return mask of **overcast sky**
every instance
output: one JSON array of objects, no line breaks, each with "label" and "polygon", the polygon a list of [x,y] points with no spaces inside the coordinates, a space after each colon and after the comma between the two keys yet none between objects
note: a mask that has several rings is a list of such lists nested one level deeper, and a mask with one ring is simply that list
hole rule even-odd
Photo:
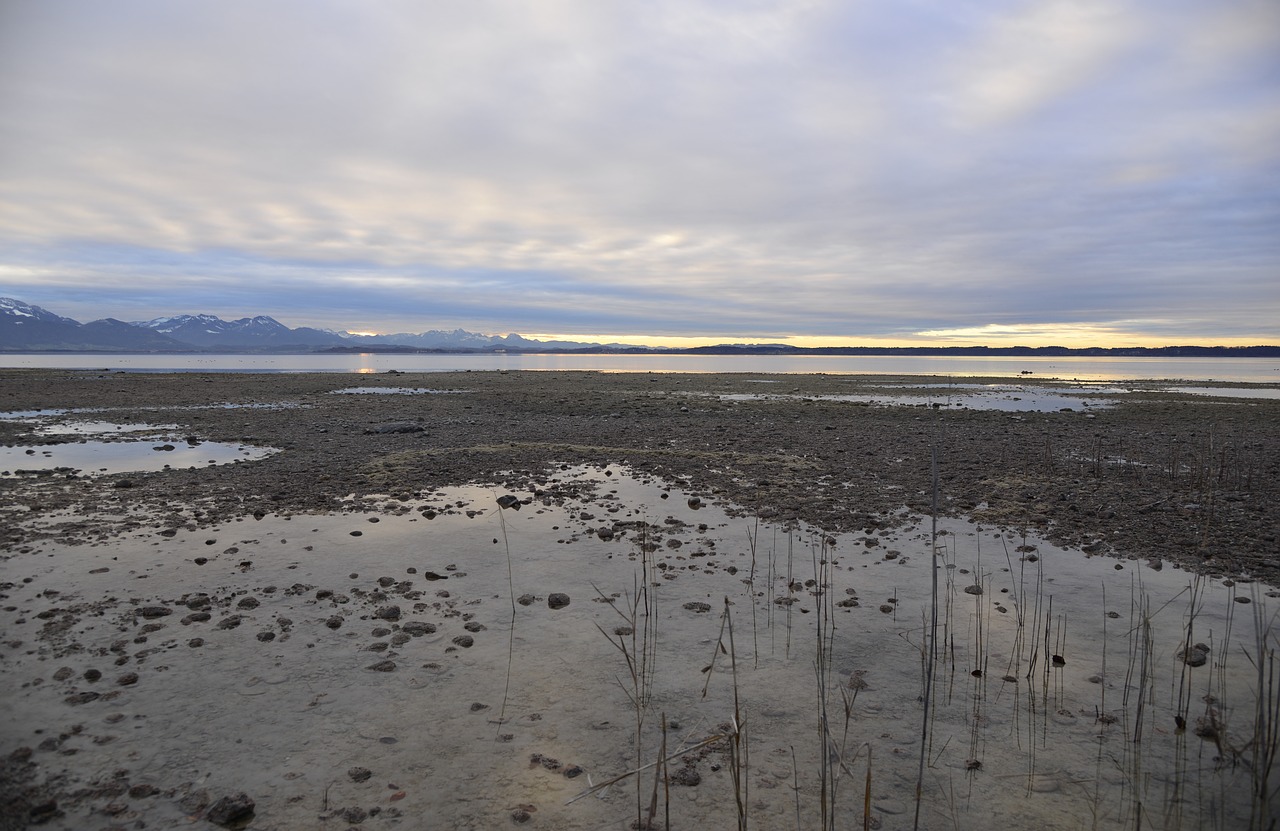
[{"label": "overcast sky", "polygon": [[0,3],[0,292],[81,320],[208,312],[227,318],[268,313],[285,323],[381,332],[445,329],[675,343],[680,336],[723,341],[1135,344],[1280,342],[1280,3],[1275,0],[851,0],[776,2],[745,0],[412,0],[153,0],[6,0]]}]

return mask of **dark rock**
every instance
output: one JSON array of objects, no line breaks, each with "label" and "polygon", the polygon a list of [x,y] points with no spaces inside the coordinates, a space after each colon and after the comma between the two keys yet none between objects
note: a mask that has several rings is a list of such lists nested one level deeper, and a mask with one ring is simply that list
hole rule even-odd
[{"label": "dark rock", "polygon": [[1203,666],[1208,660],[1210,650],[1208,646],[1202,643],[1197,643],[1190,647],[1183,646],[1175,653],[1177,658],[1181,660],[1187,665],[1193,667]]},{"label": "dark rock", "polygon": [[701,777],[697,770],[690,766],[684,766],[669,777],[671,784],[683,786],[692,787],[699,785],[701,781]]},{"label": "dark rock", "polygon": [[182,618],[180,622],[184,625],[188,625],[192,623],[209,621],[211,618],[211,614],[206,611],[202,611],[193,613]]},{"label": "dark rock", "polygon": [[433,634],[437,631],[437,627],[433,624],[419,621],[410,621],[402,624],[402,631],[414,637],[418,637],[424,635]]},{"label": "dark rock", "polygon": [[380,608],[374,613],[374,617],[382,620],[393,621],[398,620],[401,616],[401,608],[397,605],[392,605]]},{"label": "dark rock", "polygon": [[118,677],[117,684],[123,686],[130,686],[138,683],[139,677],[137,673],[129,672],[131,673],[125,673]]},{"label": "dark rock", "polygon": [[219,622],[216,626],[217,629],[224,630],[234,629],[240,625],[242,621],[242,616],[238,615],[230,615]]},{"label": "dark rock", "polygon": [[570,598],[567,594],[555,592],[548,595],[547,601],[549,608],[556,610],[570,605]]},{"label": "dark rock", "polygon": [[507,509],[520,510],[521,505],[520,501],[516,496],[508,494],[497,498],[497,503],[500,508]]},{"label": "dark rock", "polygon": [[325,624],[328,628],[336,630],[336,629],[340,628],[343,623],[343,617],[339,615],[334,615],[325,620]]},{"label": "dark rock", "polygon": [[391,672],[396,669],[396,665],[394,661],[390,660],[383,660],[369,666],[368,669],[379,672]]},{"label": "dark rock", "polygon": [[144,618],[151,619],[167,616],[172,614],[172,610],[163,606],[143,606],[136,611],[137,615]]},{"label": "dark rock", "polygon": [[257,640],[261,642],[268,642],[273,641],[276,637],[276,633],[269,630],[260,631],[256,636]]},{"label": "dark rock", "polygon": [[366,781],[372,776],[372,772],[368,768],[360,767],[351,767],[347,773],[352,782],[362,782]]},{"label": "dark rock", "polygon": [[468,635],[460,635],[452,639],[452,642],[456,645],[463,648],[470,648],[474,643],[474,638]]},{"label": "dark rock", "polygon": [[697,613],[706,613],[711,611],[711,605],[704,602],[689,602],[684,604],[683,608]]},{"label": "dark rock", "polygon": [[238,608],[249,610],[256,608],[260,605],[260,601],[255,598],[250,596],[251,597],[245,597],[240,600],[237,605]]},{"label": "dark rock", "polygon": [[368,812],[357,806],[352,806],[343,810],[341,817],[347,822],[353,824],[361,824],[368,816]]},{"label": "dark rock", "polygon": [[523,606],[528,606],[533,604],[537,599],[535,595],[527,593],[516,599],[518,603]]},{"label": "dark rock", "polygon": [[81,692],[66,697],[64,701],[69,704],[74,705],[78,705],[90,702],[100,697],[100,694],[95,692]]},{"label": "dark rock", "polygon": [[247,821],[254,815],[255,803],[247,794],[242,792],[232,796],[224,796],[211,806],[206,816],[207,820],[215,824],[227,827]]},{"label": "dark rock", "polygon": [[95,682],[101,678],[102,674],[99,670],[90,668],[84,672],[83,677],[86,681]]}]

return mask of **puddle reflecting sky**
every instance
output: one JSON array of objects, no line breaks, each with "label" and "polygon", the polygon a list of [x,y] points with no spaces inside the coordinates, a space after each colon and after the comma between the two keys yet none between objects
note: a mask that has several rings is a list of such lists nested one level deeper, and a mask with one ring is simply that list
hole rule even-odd
[{"label": "puddle reflecting sky", "polygon": [[[730,727],[737,706],[746,729],[748,813],[757,828],[820,827],[823,757],[837,759],[832,810],[839,827],[860,827],[868,748],[872,755],[871,812],[883,828],[912,828],[921,739],[927,725],[921,828],[1246,828],[1256,765],[1257,631],[1270,646],[1262,666],[1275,670],[1277,592],[1260,584],[1200,579],[1167,565],[1097,558],[961,521],[943,522],[935,551],[929,524],[834,537],[728,517],[714,501],[629,472],[575,467],[552,476],[516,510],[497,510],[498,488],[452,488],[372,514],[277,517],[71,548],[46,544],[27,560],[0,563],[21,615],[50,605],[34,592],[72,592],[84,603],[103,597],[108,618],[136,628],[135,606],[210,593],[214,615],[202,622],[165,618],[146,646],[164,658],[135,660],[143,680],[112,703],[85,705],[75,717],[92,720],[96,706],[146,717],[101,748],[85,737],[77,762],[110,770],[112,754],[129,754],[135,776],[200,780],[255,794],[263,827],[301,827],[316,819],[315,795],[329,786],[330,805],[391,808],[389,783],[405,816],[431,816],[443,827],[504,828],[523,805],[543,828],[625,828],[636,816],[637,780],[625,779],[602,795],[569,802],[588,788],[657,758],[665,715],[669,753]],[[670,812],[675,827],[726,828],[736,824],[731,757],[724,742],[675,756],[670,773],[690,768],[700,784],[671,786]],[[38,723],[59,698],[14,685],[56,663],[17,667],[0,685],[19,723]],[[72,633],[87,651],[62,659],[79,665],[121,633],[86,620]],[[939,586],[936,662],[927,713],[922,701],[934,574]],[[631,662],[646,654],[639,729]],[[1187,666],[1178,651],[1198,642],[1206,645],[1202,666]],[[38,620],[17,625],[5,617],[6,630],[37,641]],[[353,765],[375,771],[367,787],[346,776]],[[648,803],[652,771],[638,794]]]}]

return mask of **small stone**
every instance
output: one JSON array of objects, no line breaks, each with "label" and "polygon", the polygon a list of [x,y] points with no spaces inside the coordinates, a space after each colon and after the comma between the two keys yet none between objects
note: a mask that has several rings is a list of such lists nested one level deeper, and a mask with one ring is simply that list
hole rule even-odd
[{"label": "small stone", "polygon": [[330,616],[325,622],[325,624],[328,628],[336,630],[341,627],[343,620],[342,616],[338,615]]},{"label": "small stone", "polygon": [[121,675],[117,679],[117,684],[123,686],[131,686],[137,683],[139,679],[138,673],[129,672]]},{"label": "small stone", "polygon": [[396,665],[394,661],[390,660],[383,660],[369,666],[368,669],[379,672],[391,672],[396,669]]},{"label": "small stone", "polygon": [[452,639],[452,642],[456,645],[463,648],[470,648],[474,643],[474,638],[469,635],[460,635]]},{"label": "small stone", "polygon": [[206,819],[215,824],[227,827],[246,821],[253,816],[255,809],[255,801],[242,792],[232,796],[225,796],[215,802],[206,815]]},{"label": "small stone", "polygon": [[549,608],[556,610],[570,605],[570,598],[567,594],[555,592],[548,595],[547,601]]},{"label": "small stone", "polygon": [[392,605],[380,608],[374,613],[374,617],[383,620],[393,621],[398,620],[401,616],[401,611],[399,605]]},{"label": "small stone", "polygon": [[537,599],[535,595],[527,593],[516,599],[518,603],[523,606],[528,606],[533,604]]},{"label": "small stone", "polygon": [[347,772],[350,779],[354,782],[362,782],[366,781],[372,776],[372,772],[368,768],[362,767],[352,767]]},{"label": "small stone", "polygon": [[238,602],[237,607],[239,608],[248,610],[256,608],[260,605],[260,601],[253,597],[244,597]]},{"label": "small stone", "polygon": [[671,784],[689,787],[694,787],[700,784],[701,780],[701,776],[695,768],[691,766],[683,766],[668,778]]}]

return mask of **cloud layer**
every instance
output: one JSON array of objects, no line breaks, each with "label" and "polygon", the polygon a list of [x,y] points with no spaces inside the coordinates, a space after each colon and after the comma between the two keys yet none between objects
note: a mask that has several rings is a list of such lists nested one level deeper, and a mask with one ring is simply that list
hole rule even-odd
[{"label": "cloud layer", "polygon": [[1280,311],[1280,7],[1270,0],[1076,2],[725,2],[721,0],[418,3],[362,0],[190,3],[45,0],[0,6],[0,291],[74,317],[142,318],[170,312],[270,313],[290,323],[390,331],[462,326],[473,330],[764,339],[795,337],[1063,342],[1076,336],[1120,342],[1278,342]]}]

